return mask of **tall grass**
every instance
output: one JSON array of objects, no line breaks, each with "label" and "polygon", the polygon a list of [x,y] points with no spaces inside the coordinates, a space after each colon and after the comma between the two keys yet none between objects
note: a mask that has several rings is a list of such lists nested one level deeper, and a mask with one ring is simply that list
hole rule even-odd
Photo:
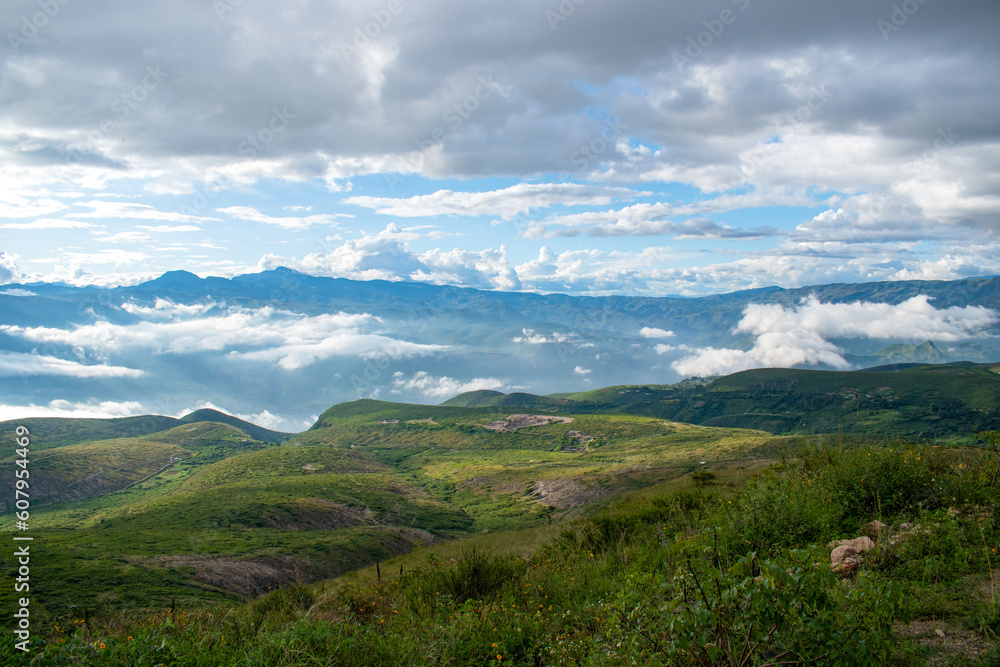
[{"label": "tall grass", "polygon": [[[592,519],[564,525],[550,544],[520,553],[470,549],[393,573],[333,580],[311,587],[284,587],[238,608],[211,607],[130,615],[92,614],[87,624],[68,616],[56,619],[29,655],[16,654],[8,644],[0,648],[3,664],[187,665],[643,665],[912,664],[923,649],[912,643],[901,647],[893,628],[908,618],[942,618],[969,628],[985,648],[982,661],[998,660],[996,600],[954,593],[977,590],[997,563],[1000,544],[1000,502],[990,485],[999,453],[984,449],[948,450],[897,443],[883,448],[818,449],[805,452],[731,492],[709,484],[614,508]],[[876,518],[895,528],[897,539],[885,537],[854,574],[842,579],[830,570],[827,540],[857,536],[861,524]],[[915,525],[909,532],[898,529],[903,520]]]}]

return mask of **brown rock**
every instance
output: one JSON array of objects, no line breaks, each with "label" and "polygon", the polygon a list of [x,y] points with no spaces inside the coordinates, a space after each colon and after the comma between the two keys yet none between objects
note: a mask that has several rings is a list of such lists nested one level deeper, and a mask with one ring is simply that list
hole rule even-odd
[{"label": "brown rock", "polygon": [[862,527],[862,531],[867,535],[873,539],[877,539],[881,534],[889,528],[889,526],[877,520],[873,520]]},{"label": "brown rock", "polygon": [[855,562],[860,562],[858,557],[859,551],[851,546],[843,545],[835,548],[831,554],[831,564],[835,566],[837,565],[841,565],[851,560]]},{"label": "brown rock", "polygon": [[866,536],[862,536],[854,539],[843,539],[830,542],[826,547],[833,549],[843,546],[847,546],[856,550],[856,552],[861,553],[875,548],[875,542],[870,538]]}]

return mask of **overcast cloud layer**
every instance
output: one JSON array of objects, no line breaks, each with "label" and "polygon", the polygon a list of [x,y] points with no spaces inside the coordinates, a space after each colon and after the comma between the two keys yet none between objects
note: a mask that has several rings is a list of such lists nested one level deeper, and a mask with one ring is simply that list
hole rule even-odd
[{"label": "overcast cloud layer", "polygon": [[975,0],[851,0],[828,2],[737,0],[611,3],[597,0],[456,2],[397,0],[258,2],[171,0],[84,2],[9,0],[0,22],[0,284],[59,279],[76,284],[131,284],[173,268],[226,276],[285,265],[316,275],[425,281],[507,290],[648,294],[705,294],[747,287],[926,278],[947,279],[1000,273],[1000,86],[1000,4]]}]

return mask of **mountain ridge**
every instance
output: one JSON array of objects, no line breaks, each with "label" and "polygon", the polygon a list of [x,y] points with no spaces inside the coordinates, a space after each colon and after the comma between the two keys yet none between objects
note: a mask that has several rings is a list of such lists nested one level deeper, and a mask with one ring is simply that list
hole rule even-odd
[{"label": "mountain ridge", "polygon": [[[47,405],[55,399],[71,405],[140,404],[144,412],[175,414],[209,396],[224,397],[226,412],[259,415],[265,407],[286,432],[299,431],[333,404],[368,397],[415,403],[441,402],[457,387],[548,395],[589,380],[592,386],[673,384],[688,376],[726,372],[711,357],[779,365],[762,348],[760,324],[741,325],[752,305],[757,318],[768,311],[796,332],[813,295],[822,304],[850,304],[855,315],[861,302],[895,305],[924,293],[940,321],[942,308],[982,307],[1000,314],[1000,278],[835,284],[787,289],[773,286],[700,297],[548,294],[494,291],[415,282],[363,281],[310,275],[282,268],[225,278],[173,271],[139,285],[112,288],[57,286],[38,286],[30,297],[0,293],[0,368],[11,366],[24,381],[0,386],[0,405]],[[909,361],[984,362],[1000,358],[1000,318],[991,319],[979,312],[960,314],[983,324],[938,338],[913,326],[877,335],[805,331],[803,355],[814,340],[844,361],[823,362],[830,356],[803,356],[802,367],[829,368],[824,362],[861,368]],[[929,335],[941,357],[907,357],[904,347],[921,344]],[[896,344],[896,356],[884,356]]]}]

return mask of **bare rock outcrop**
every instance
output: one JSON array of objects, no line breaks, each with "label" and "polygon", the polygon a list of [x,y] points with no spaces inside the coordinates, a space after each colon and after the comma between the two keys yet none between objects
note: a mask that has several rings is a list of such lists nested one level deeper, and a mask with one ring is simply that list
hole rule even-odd
[{"label": "bare rock outcrop", "polygon": [[862,536],[852,539],[844,539],[828,543],[828,547],[834,549],[831,553],[831,569],[839,574],[848,574],[856,570],[862,561],[862,554],[874,549],[876,545],[872,539],[866,536]]}]

